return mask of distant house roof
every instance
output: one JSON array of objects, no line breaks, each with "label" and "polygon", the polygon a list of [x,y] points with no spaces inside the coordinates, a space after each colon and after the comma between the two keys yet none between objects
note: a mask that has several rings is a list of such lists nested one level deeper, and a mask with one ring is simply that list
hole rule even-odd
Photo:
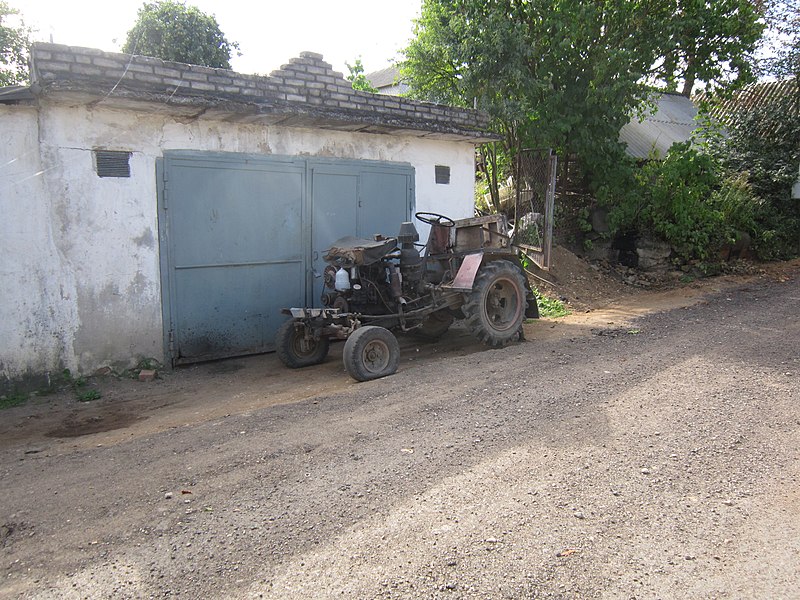
[{"label": "distant house roof", "polygon": [[[708,108],[710,115],[719,120],[724,121],[726,117],[738,111],[746,111],[769,104],[779,99],[794,95],[800,98],[800,88],[796,77],[770,82],[754,83],[734,92],[729,98],[721,99],[716,99],[704,93],[698,94],[695,99],[699,103],[709,101]],[[800,111],[799,102],[794,105],[796,109]]]},{"label": "distant house roof", "polygon": [[479,111],[401,98],[393,98],[356,90],[318,54],[305,52],[268,76],[248,75],[226,70],[166,61],[150,57],[104,52],[99,50],[36,42],[31,48],[32,82],[31,88],[9,89],[10,98],[18,101],[25,95],[66,98],[135,110],[147,110],[155,102],[166,111],[179,115],[290,127],[320,128],[354,132],[399,135],[477,143],[498,139],[497,135],[488,131],[489,117]]},{"label": "distant house roof", "polygon": [[697,109],[692,101],[684,96],[672,93],[663,93],[656,99],[654,109],[649,110],[641,121],[637,118],[633,119],[623,127],[620,132],[619,141],[627,145],[627,153],[631,156],[638,159],[646,159],[653,156],[664,157],[667,151],[674,143],[688,141],[697,125],[695,118],[697,114]]},{"label": "distant house roof", "polygon": [[391,66],[386,68],[366,74],[365,76],[370,82],[373,87],[377,89],[380,94],[399,96],[408,92],[410,88],[408,84],[400,80],[400,70],[395,66]]},{"label": "distant house roof", "polygon": [[[735,121],[737,113],[746,113],[769,105],[787,98],[794,100],[789,102],[780,104],[778,109],[781,115],[788,113],[796,115],[800,113],[800,83],[797,78],[793,78],[770,82],[762,82],[749,85],[735,92],[728,98],[720,99],[711,97],[706,94],[699,94],[696,98],[697,103],[707,101],[708,112],[714,118],[724,125],[732,125]],[[800,173],[791,190],[791,198],[800,199]],[[771,127],[777,127],[774,123],[772,125],[764,124],[765,129],[759,133],[767,134]]]}]

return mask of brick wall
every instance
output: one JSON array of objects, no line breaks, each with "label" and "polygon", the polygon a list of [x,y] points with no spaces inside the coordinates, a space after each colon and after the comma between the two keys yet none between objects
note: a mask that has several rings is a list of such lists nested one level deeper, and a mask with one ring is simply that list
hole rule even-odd
[{"label": "brick wall", "polygon": [[99,50],[45,43],[33,44],[31,53],[32,77],[35,88],[43,91],[78,90],[99,95],[140,96],[143,100],[160,98],[175,102],[185,99],[217,105],[222,101],[232,111],[256,109],[264,113],[309,113],[347,121],[383,124],[392,127],[479,137],[488,127],[488,116],[477,111],[357,91],[317,53],[305,52],[268,76],[247,75],[228,70],[164,61],[156,58],[104,52]]}]

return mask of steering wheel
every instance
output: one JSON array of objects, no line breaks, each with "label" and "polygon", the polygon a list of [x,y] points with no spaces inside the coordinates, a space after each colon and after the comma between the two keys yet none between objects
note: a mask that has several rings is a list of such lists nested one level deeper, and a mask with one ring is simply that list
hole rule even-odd
[{"label": "steering wheel", "polygon": [[455,222],[450,218],[440,214],[428,212],[417,212],[414,217],[423,223],[430,225],[438,225],[449,228],[454,226]]}]

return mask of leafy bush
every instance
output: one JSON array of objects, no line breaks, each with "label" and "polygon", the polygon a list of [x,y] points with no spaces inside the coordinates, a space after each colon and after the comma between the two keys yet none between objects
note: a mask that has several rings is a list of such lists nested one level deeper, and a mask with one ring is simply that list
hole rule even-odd
[{"label": "leafy bush", "polygon": [[747,180],[746,174],[741,173],[729,175],[722,180],[719,188],[712,193],[709,203],[720,213],[726,232],[727,241],[732,242],[741,231],[752,235],[757,230],[756,218],[763,204],[755,197]]},{"label": "leafy bush", "polygon": [[791,197],[792,186],[797,181],[800,162],[800,117],[799,95],[788,94],[770,104],[734,114],[727,121],[727,136],[711,145],[710,150],[726,172],[742,178],[750,191],[757,207],[752,216],[753,245],[760,258],[767,260],[788,258],[800,254],[800,201]]},{"label": "leafy bush", "polygon": [[786,259],[800,254],[800,201],[791,198],[792,185],[797,181],[800,154],[800,94],[788,94],[768,105],[752,108],[729,116],[723,129],[717,124],[707,124],[694,144],[674,144],[663,161],[654,160],[637,167],[630,161],[621,161],[613,174],[594,173],[594,195],[601,205],[608,207],[613,234],[628,232],[656,235],[669,243],[682,260],[709,260],[721,248],[748,234],[752,240],[752,248],[762,260]]},{"label": "leafy bush", "polygon": [[723,214],[710,199],[720,184],[717,166],[712,158],[694,148],[688,143],[674,144],[663,161],[651,160],[636,171],[632,188],[626,190],[619,201],[611,208],[610,217],[613,228],[617,231],[631,231],[654,234],[669,243],[680,257],[685,260],[706,258],[725,241],[726,233]]},{"label": "leafy bush", "polygon": [[27,402],[29,395],[25,393],[21,392],[15,392],[15,393],[0,396],[0,410],[22,405]]},{"label": "leafy bush", "polygon": [[534,293],[536,297],[541,318],[554,318],[566,316],[570,314],[570,312],[560,300],[548,296],[534,288]]}]

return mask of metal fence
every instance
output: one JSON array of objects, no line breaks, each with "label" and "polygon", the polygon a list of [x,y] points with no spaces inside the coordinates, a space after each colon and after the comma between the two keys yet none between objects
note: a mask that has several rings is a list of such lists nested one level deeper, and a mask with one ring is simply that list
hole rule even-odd
[{"label": "metal fence", "polygon": [[553,231],[554,203],[557,168],[557,157],[549,150],[528,149],[520,152],[517,156],[515,167],[516,190],[514,212],[514,243],[524,249],[539,267],[546,270],[550,269]]}]

